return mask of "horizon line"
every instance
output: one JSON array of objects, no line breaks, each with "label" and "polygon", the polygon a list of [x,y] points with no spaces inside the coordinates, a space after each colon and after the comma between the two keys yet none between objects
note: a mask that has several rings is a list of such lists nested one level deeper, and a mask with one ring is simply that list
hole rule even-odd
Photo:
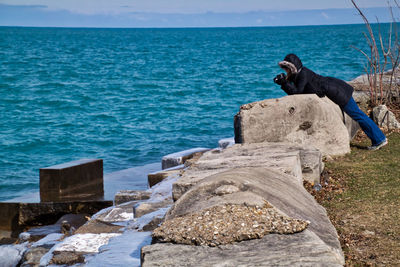
[{"label": "horizon line", "polygon": [[[107,27],[85,26],[38,26],[4,25],[0,25],[0,28],[49,28],[72,29],[209,29],[240,28],[266,28],[289,27],[307,27],[330,26],[342,26],[361,25],[365,25],[365,23],[344,23],[342,24],[315,24],[293,25],[281,25],[249,26],[203,26],[199,27],[197,26],[175,27]],[[374,25],[389,24],[394,22],[374,22],[369,25]],[[400,23],[399,21],[394,23]]]}]

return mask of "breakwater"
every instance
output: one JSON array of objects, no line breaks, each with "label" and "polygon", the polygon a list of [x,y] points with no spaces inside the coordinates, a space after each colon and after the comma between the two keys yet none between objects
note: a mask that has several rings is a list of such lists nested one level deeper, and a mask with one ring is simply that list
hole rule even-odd
[{"label": "breakwater", "polygon": [[[30,251],[40,246],[43,250],[39,266],[83,263],[93,266],[100,263],[108,265],[118,254],[118,264],[150,266],[158,265],[173,266],[184,264],[206,266],[222,263],[232,267],[239,263],[246,266],[275,264],[288,265],[303,261],[339,266],[345,264],[336,231],[330,222],[325,211],[303,187],[303,179],[316,183],[323,168],[322,156],[333,156],[345,152],[323,150],[325,145],[331,145],[329,136],[337,134],[332,132],[316,133],[311,127],[331,127],[331,121],[321,121],[319,117],[303,117],[309,114],[308,109],[302,110],[305,105],[322,106],[339,122],[342,114],[333,110],[338,106],[314,95],[299,96],[290,96],[277,100],[268,100],[242,106],[238,115],[245,119],[244,114],[272,105],[283,113],[288,112],[293,108],[298,111],[285,120],[286,136],[291,137],[291,130],[303,131],[307,138],[295,139],[300,142],[264,142],[235,144],[221,141],[225,148],[207,150],[202,148],[169,155],[163,158],[163,166],[173,167],[149,175],[149,181],[153,181],[153,186],[145,192],[124,191],[116,195],[114,206],[101,210],[80,227],[72,230],[71,225],[67,219],[54,224],[56,238],[44,237],[51,240],[32,242],[38,231],[28,231],[21,234],[19,240],[23,247],[14,246],[2,247],[16,252],[23,251],[20,260]],[[263,116],[267,113],[255,112],[252,123],[241,122],[241,126],[236,132],[251,127],[264,120]],[[343,131],[346,142],[338,140],[338,145],[349,145],[350,135],[344,123],[337,125],[336,133]],[[327,143],[313,142],[317,147],[301,142],[313,138]],[[299,128],[305,119],[312,125],[306,129]],[[141,258],[134,256],[141,247]],[[174,253],[177,249],[181,252],[179,257]],[[280,105],[288,100],[291,105]],[[263,251],[253,250],[255,245]],[[208,257],[196,258],[207,253]],[[271,124],[282,122],[270,120]],[[135,242],[129,243],[132,238]]]}]

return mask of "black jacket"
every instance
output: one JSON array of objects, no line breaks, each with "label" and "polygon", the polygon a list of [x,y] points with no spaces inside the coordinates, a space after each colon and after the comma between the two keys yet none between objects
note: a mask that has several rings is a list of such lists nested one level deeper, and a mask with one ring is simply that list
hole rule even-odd
[{"label": "black jacket", "polygon": [[288,95],[299,94],[316,94],[320,97],[328,96],[327,97],[342,108],[346,105],[352,96],[354,90],[353,87],[346,83],[345,81],[331,77],[325,77],[317,74],[305,67],[304,68],[301,61],[295,54],[288,54],[283,61],[279,63],[280,66],[287,65],[284,67],[288,68],[287,63],[292,71],[292,75],[289,75],[287,80],[284,81],[281,87]]}]

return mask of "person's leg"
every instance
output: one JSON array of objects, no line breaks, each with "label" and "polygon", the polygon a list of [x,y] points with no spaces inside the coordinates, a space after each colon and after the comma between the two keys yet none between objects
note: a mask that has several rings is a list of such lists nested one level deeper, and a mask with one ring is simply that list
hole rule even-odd
[{"label": "person's leg", "polygon": [[344,108],[344,112],[345,112],[353,119],[358,122],[360,126],[362,129],[371,140],[372,142],[372,146],[375,146],[380,144],[386,140],[386,138],[382,131],[379,128],[364,112],[360,110],[358,106],[354,100],[352,96],[351,98]]}]

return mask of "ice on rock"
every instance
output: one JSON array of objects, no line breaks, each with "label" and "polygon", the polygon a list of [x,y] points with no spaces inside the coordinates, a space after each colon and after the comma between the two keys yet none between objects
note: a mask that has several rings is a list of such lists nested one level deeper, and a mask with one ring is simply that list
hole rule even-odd
[{"label": "ice on rock", "polygon": [[166,169],[183,164],[185,160],[191,158],[195,153],[204,152],[210,150],[209,148],[194,148],[188,150],[182,151],[167,155],[162,158],[162,170]]},{"label": "ice on rock", "polygon": [[32,244],[32,247],[45,247],[52,246],[59,242],[59,241],[64,235],[60,233],[52,233]]},{"label": "ice on rock", "polygon": [[29,240],[31,236],[31,234],[26,232],[23,232],[19,234],[19,240],[24,241],[22,242],[28,241],[29,241]]},{"label": "ice on rock", "polygon": [[23,256],[24,252],[27,250],[28,242],[25,242],[25,243],[17,245],[4,245],[0,246],[0,267],[12,267],[17,266]]},{"label": "ice on rock", "polygon": [[55,251],[60,252],[64,251],[77,253],[84,254],[98,253],[100,247],[108,243],[111,238],[121,235],[121,234],[112,233],[108,233],[94,234],[89,233],[85,234],[77,234],[69,237],[65,239],[61,242],[57,244],[47,253],[42,257],[40,262],[40,266],[47,266],[52,258]]},{"label": "ice on rock", "polygon": [[140,231],[142,230],[144,226],[148,225],[154,218],[163,218],[168,210],[169,210],[170,206],[169,206],[160,209],[158,210],[144,215],[132,222],[128,225],[127,229],[135,229]]},{"label": "ice on rock", "polygon": [[152,187],[151,190],[152,193],[150,198],[147,202],[161,202],[166,200],[170,198],[172,199],[172,186],[174,182],[178,179],[178,175],[172,175],[166,179],[162,182]]},{"label": "ice on rock", "polygon": [[78,234],[68,237],[64,241],[60,243],[55,246],[54,251],[69,251],[73,252],[92,253],[97,253],[100,246],[107,244],[110,238],[122,235],[117,233],[108,233],[94,234],[88,233],[86,234]]},{"label": "ice on rock", "polygon": [[230,137],[232,138],[227,138],[219,140],[218,142],[219,148],[224,149],[225,149],[234,145],[235,143],[234,137]]},{"label": "ice on rock", "polygon": [[115,208],[115,206],[111,206],[111,207],[106,208],[99,211],[93,215],[92,215],[91,219],[94,220],[92,219],[96,219],[101,215],[102,215],[111,211]]},{"label": "ice on rock", "polygon": [[108,244],[103,246],[99,249],[99,253],[89,259],[85,266],[90,267],[106,266],[110,267],[117,266],[128,266],[132,267],[136,266],[140,266],[140,253],[141,247],[151,244],[152,237],[151,236],[151,232],[143,232],[127,231],[120,236],[110,239]]}]

